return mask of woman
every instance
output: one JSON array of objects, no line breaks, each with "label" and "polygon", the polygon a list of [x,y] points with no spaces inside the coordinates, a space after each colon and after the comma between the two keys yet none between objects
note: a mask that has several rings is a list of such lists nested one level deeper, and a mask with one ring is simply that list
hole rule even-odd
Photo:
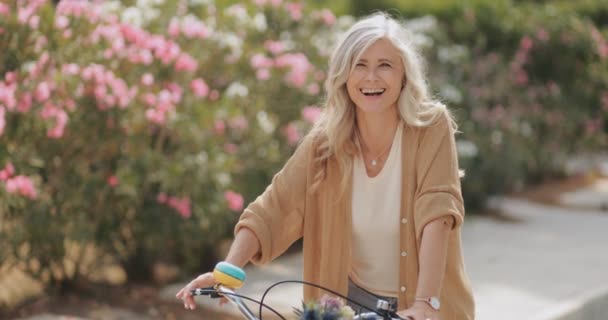
[{"label": "woman", "polygon": [[[422,70],[422,61],[413,47],[412,38],[400,24],[385,14],[378,13],[358,21],[346,33],[331,56],[325,88],[327,92],[326,106],[320,119],[264,193],[246,208],[235,228],[235,239],[225,261],[242,267],[250,261],[261,265],[279,256],[296,240],[303,236],[304,280],[319,284],[373,307],[378,297],[390,301],[401,317],[409,316],[416,320],[468,320],[474,318],[474,303],[470,285],[465,273],[461,249],[460,231],[464,213],[454,135],[456,126],[445,106],[430,97]],[[206,273],[194,279],[176,295],[184,300],[185,308],[194,308],[195,304],[189,293],[191,289],[215,285],[212,273]],[[304,286],[304,299],[313,299],[323,294],[320,289]]]}]

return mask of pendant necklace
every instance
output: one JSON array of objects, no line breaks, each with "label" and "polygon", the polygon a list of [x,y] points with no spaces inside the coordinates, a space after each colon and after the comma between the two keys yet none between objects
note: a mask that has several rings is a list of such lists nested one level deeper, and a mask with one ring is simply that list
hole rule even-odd
[{"label": "pendant necklace", "polygon": [[[378,160],[390,149],[392,145],[392,140],[385,149],[379,154],[375,157],[374,156],[370,162],[370,163],[372,167],[376,167],[378,163]],[[356,131],[358,139],[361,141],[362,145],[365,149],[369,151],[370,150],[364,140],[359,133],[358,130]]]}]

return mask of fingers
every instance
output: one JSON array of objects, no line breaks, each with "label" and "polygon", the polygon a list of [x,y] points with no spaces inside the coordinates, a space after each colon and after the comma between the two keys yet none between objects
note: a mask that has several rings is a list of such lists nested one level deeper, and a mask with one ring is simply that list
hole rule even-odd
[{"label": "fingers", "polygon": [[193,310],[197,307],[194,299],[191,294],[192,290],[203,287],[209,287],[214,285],[217,283],[214,278],[212,273],[209,272],[204,274],[200,275],[194,279],[180,290],[179,290],[175,298],[182,299],[184,304],[184,308],[191,310]]}]

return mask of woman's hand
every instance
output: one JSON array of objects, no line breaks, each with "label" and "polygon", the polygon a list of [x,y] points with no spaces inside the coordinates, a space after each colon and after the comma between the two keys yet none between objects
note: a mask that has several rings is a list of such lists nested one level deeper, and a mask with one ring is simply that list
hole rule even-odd
[{"label": "woman's hand", "polygon": [[439,317],[439,312],[431,308],[426,302],[416,301],[410,308],[397,312],[398,316],[404,319],[423,320],[441,320]]},{"label": "woman's hand", "polygon": [[[176,295],[177,299],[182,299],[184,303],[184,307],[187,309],[193,310],[196,308],[196,304],[191,294],[191,291],[198,288],[202,288],[214,286],[217,282],[214,277],[212,272],[208,272],[200,275],[191,281],[179,291]],[[220,301],[220,305],[226,302],[224,301]],[[223,297],[222,300],[226,300]]]}]

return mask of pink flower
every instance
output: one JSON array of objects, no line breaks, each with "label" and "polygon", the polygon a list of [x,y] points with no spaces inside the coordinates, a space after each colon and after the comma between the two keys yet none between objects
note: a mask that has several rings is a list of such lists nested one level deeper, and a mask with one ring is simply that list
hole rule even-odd
[{"label": "pink flower", "polygon": [[251,66],[255,69],[265,68],[269,68],[273,66],[274,64],[273,60],[267,57],[262,54],[256,54],[251,57],[250,62]]},{"label": "pink flower", "polygon": [[179,22],[176,18],[172,18],[168,27],[167,33],[172,37],[175,38],[179,36],[180,32],[180,26]]},{"label": "pink flower", "polygon": [[323,22],[327,25],[332,25],[335,23],[336,19],[335,15],[333,14],[331,10],[327,9],[323,9],[321,12],[321,17]]},{"label": "pink flower", "polygon": [[174,197],[169,197],[167,201],[167,205],[171,207],[177,211],[184,218],[189,218],[191,215],[191,203],[189,198],[187,197],[180,198]]},{"label": "pink flower", "polygon": [[30,178],[25,176],[20,175],[13,178],[9,178],[6,182],[6,189],[8,193],[14,194],[18,194],[31,199],[35,199],[37,196],[37,192],[35,187],[33,183]]},{"label": "pink flower", "polygon": [[66,112],[62,110],[58,110],[58,111],[55,117],[55,122],[56,120],[55,126],[47,131],[47,135],[49,138],[53,138],[57,139],[62,137],[64,133],[64,130],[68,120],[68,116]]},{"label": "pink flower", "polygon": [[314,106],[306,106],[308,107],[304,107],[302,111],[302,115],[303,119],[312,124],[316,122],[319,118],[321,114],[322,110],[318,107]]},{"label": "pink flower", "polygon": [[13,176],[15,171],[14,167],[11,162],[8,162],[5,166],[5,168],[1,170],[0,171],[0,181],[5,181]]},{"label": "pink flower", "polygon": [[308,73],[312,67],[312,66],[305,55],[301,53],[294,54],[288,53],[277,57],[275,63],[277,67],[290,67],[291,69],[287,74],[285,79],[287,83],[299,88],[301,88],[305,84]]},{"label": "pink flower", "polygon": [[544,42],[548,41],[549,39],[549,33],[543,28],[539,28],[536,33],[536,37],[540,40]]},{"label": "pink flower", "polygon": [[302,3],[287,3],[286,6],[287,11],[290,13],[291,18],[295,21],[299,21],[302,17],[302,10],[303,6]]},{"label": "pink flower", "polygon": [[528,82],[528,74],[522,69],[518,69],[515,74],[515,83],[520,86],[525,86]]},{"label": "pink flower", "polygon": [[214,126],[213,130],[216,135],[223,135],[225,132],[225,124],[223,120],[216,120],[214,124]]},{"label": "pink flower", "polygon": [[3,106],[0,105],[0,136],[4,135],[3,134],[4,129],[6,124],[5,114],[6,112]]},{"label": "pink flower", "polygon": [[157,202],[163,204],[167,202],[168,198],[166,193],[162,192],[160,192],[157,196]]},{"label": "pink flower", "polygon": [[201,21],[193,19],[186,19],[183,23],[182,31],[187,38],[196,38],[203,39],[207,38],[210,34],[209,29]]},{"label": "pink flower", "polygon": [[17,110],[22,113],[26,113],[31,109],[33,98],[32,99],[32,94],[29,92],[27,92],[23,94],[19,100],[17,107]]},{"label": "pink flower", "polygon": [[244,130],[248,128],[248,123],[247,119],[243,116],[238,116],[236,117],[231,119],[229,122],[230,127],[237,130]]},{"label": "pink flower", "polygon": [[73,75],[77,75],[80,70],[79,66],[77,64],[71,63],[70,64],[66,64],[62,66],[62,72],[66,74]]},{"label": "pink flower", "polygon": [[256,77],[257,79],[262,81],[267,80],[271,77],[271,74],[269,70],[265,68],[263,68],[256,71]]},{"label": "pink flower", "polygon": [[520,46],[521,48],[527,51],[528,50],[530,50],[533,46],[533,41],[529,36],[525,36],[521,39]]},{"label": "pink flower", "polygon": [[212,101],[215,101],[219,99],[220,95],[219,91],[214,89],[214,90],[211,91],[209,95],[209,99]]},{"label": "pink flower", "polygon": [[190,87],[193,92],[195,96],[203,98],[207,96],[209,93],[209,88],[208,86],[203,79],[199,78],[198,78],[191,81]]},{"label": "pink flower", "polygon": [[316,83],[312,83],[308,85],[306,89],[309,94],[312,95],[316,95],[320,92],[320,88],[318,84]]},{"label": "pink flower", "polygon": [[297,128],[293,123],[289,123],[284,127],[283,132],[287,139],[288,144],[292,146],[296,145],[299,141],[301,137],[299,132]]},{"label": "pink flower", "polygon": [[0,16],[8,16],[10,12],[10,8],[7,4],[3,3],[0,3]]},{"label": "pink flower", "polygon": [[224,193],[224,197],[228,204],[228,208],[232,210],[237,212],[242,210],[243,208],[244,201],[242,195],[238,193],[229,190]]},{"label": "pink flower", "polygon": [[275,55],[282,53],[285,49],[285,45],[280,41],[266,40],[264,43],[264,47],[270,52]]},{"label": "pink flower", "polygon": [[50,90],[49,84],[45,81],[39,83],[35,90],[35,98],[37,102],[43,102],[47,100],[50,96]]},{"label": "pink flower", "polygon": [[237,153],[238,149],[238,148],[235,144],[231,143],[226,143],[224,146],[224,151],[229,154],[233,154]]},{"label": "pink flower", "polygon": [[160,125],[165,124],[166,120],[165,112],[160,111],[155,109],[147,109],[145,113],[146,118],[151,122]]},{"label": "pink flower", "polygon": [[55,27],[61,30],[64,30],[69,24],[69,20],[66,16],[60,15],[56,17],[55,22]]},{"label": "pink flower", "polygon": [[16,82],[16,79],[17,77],[15,72],[7,72],[5,75],[5,80],[7,83],[9,85]]},{"label": "pink flower", "polygon": [[107,178],[107,184],[112,187],[116,187],[119,183],[119,182],[118,178],[114,175],[112,175]]},{"label": "pink flower", "polygon": [[145,73],[141,78],[141,83],[146,86],[151,86],[154,82],[154,77],[149,73]]},{"label": "pink flower", "polygon": [[198,62],[191,56],[187,54],[183,53],[179,55],[175,64],[175,70],[178,71],[187,71],[192,72],[196,70],[198,66]]}]

